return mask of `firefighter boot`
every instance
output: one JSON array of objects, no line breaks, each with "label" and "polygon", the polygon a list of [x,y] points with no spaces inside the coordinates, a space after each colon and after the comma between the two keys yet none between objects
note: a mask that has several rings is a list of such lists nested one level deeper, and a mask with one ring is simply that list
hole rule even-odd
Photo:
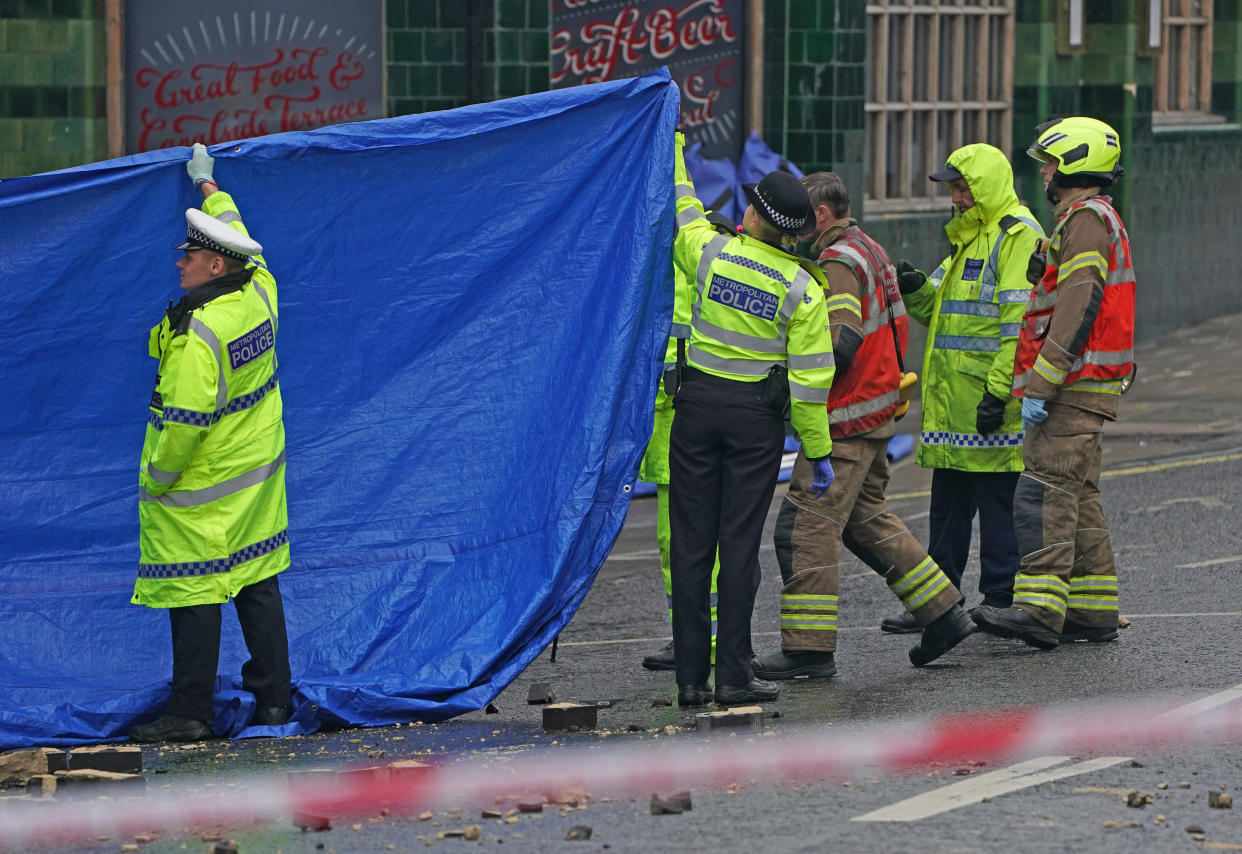
[{"label": "firefighter boot", "polygon": [[921,632],[923,628],[915,617],[909,611],[903,611],[900,615],[882,618],[880,626],[881,630],[887,633],[901,634]]},{"label": "firefighter boot", "polygon": [[1014,607],[1001,609],[981,604],[975,611],[972,618],[976,625],[983,631],[996,636],[1021,640],[1029,645],[1044,649],[1054,649],[1060,642],[1060,635],[1040,622],[1033,616],[1024,610]]},{"label": "firefighter boot", "polygon": [[834,652],[812,651],[795,651],[787,652],[782,650],[752,659],[752,666],[754,673],[758,678],[768,680],[785,680],[796,679],[829,678],[836,675]]},{"label": "firefighter boot", "polygon": [[970,618],[960,604],[955,603],[950,610],[930,623],[923,631],[919,644],[909,650],[909,658],[914,667],[921,667],[935,660],[954,647],[974,631]]},{"label": "firefighter boot", "polygon": [[1117,640],[1119,633],[1117,628],[1103,627],[1091,627],[1066,619],[1064,623],[1060,637],[1061,643],[1081,640],[1093,643],[1108,642]]}]

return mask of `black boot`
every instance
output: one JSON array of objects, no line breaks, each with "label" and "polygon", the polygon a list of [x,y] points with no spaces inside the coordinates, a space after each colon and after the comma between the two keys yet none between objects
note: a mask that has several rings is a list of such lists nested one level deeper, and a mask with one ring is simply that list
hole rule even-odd
[{"label": "black boot", "polygon": [[935,620],[924,629],[919,644],[909,650],[909,658],[914,667],[921,667],[940,657],[959,643],[974,631],[971,621],[962,606],[955,603],[950,610]]},{"label": "black boot", "polygon": [[743,685],[724,685],[718,684],[714,696],[715,702],[721,705],[739,705],[769,701],[775,701],[779,696],[779,687],[773,683],[757,678],[752,678],[749,682]]},{"label": "black boot", "polygon": [[981,605],[976,610],[972,618],[981,630],[995,636],[1022,640],[1029,645],[1044,649],[1053,649],[1060,643],[1060,635],[1046,626],[1026,611],[1015,607],[1000,609]]},{"label": "black boot", "polygon": [[701,706],[710,703],[713,698],[713,692],[709,684],[695,685],[682,685],[678,684],[678,706]]},{"label": "black boot", "polygon": [[667,670],[671,670],[675,669],[674,649],[672,640],[669,643],[657,652],[645,656],[642,661],[642,666],[646,669],[656,671]]},{"label": "black boot", "polygon": [[880,626],[881,630],[888,633],[901,634],[921,632],[923,628],[912,614],[904,610],[899,616],[882,618]]},{"label": "black boot", "polygon": [[1094,643],[1115,641],[1119,635],[1118,628],[1091,627],[1067,619],[1064,623],[1060,637],[1061,643],[1081,640]]},{"label": "black boot", "polygon": [[829,678],[837,674],[834,653],[818,651],[795,651],[787,652],[782,650],[752,659],[752,667],[756,677],[766,680],[777,680]]},{"label": "black boot", "polygon": [[206,723],[195,719],[165,714],[153,722],[135,726],[129,731],[128,736],[131,741],[141,743],[170,742],[191,742],[213,738],[214,734]]},{"label": "black boot", "polygon": [[286,724],[290,717],[288,708],[284,706],[271,706],[257,709],[250,722],[250,726],[280,726]]}]

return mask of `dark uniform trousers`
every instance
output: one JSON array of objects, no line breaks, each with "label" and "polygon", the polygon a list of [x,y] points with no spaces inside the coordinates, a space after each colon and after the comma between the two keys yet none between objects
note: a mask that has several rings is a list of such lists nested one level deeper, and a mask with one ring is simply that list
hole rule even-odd
[{"label": "dark uniform trousers", "polygon": [[936,467],[932,475],[929,523],[929,553],[959,590],[969,554],[974,517],[978,513],[980,537],[980,572],[979,591],[983,597],[983,604],[1005,609],[1012,604],[1014,578],[1018,569],[1019,556],[1013,518],[1013,504],[1018,472],[970,472]]},{"label": "dark uniform trousers", "polygon": [[923,627],[950,610],[960,595],[899,518],[887,510],[885,492],[889,479],[887,452],[888,438],[869,438],[865,435],[834,440],[830,460],[836,477],[827,492],[817,500],[810,491],[814,471],[804,453],[799,453],[775,528],[774,542],[783,582],[781,609],[781,643],[784,651],[836,651],[840,547],[843,541],[862,561],[879,574]]},{"label": "dark uniform trousers", "polygon": [[[254,694],[259,708],[287,706],[291,693],[291,679],[283,604],[276,575],[243,588],[233,600],[250,658],[242,667],[243,688]],[[221,604],[169,608],[172,635],[173,663],[172,690],[166,713],[211,723],[213,718],[212,699],[218,664],[221,633]]]},{"label": "dark uniform trousers", "polygon": [[1027,611],[1050,628],[1060,632],[1066,619],[1091,628],[1117,628],[1119,620],[1116,566],[1098,486],[1101,464],[1101,441],[1104,416],[1073,407],[1049,403],[1047,420],[1026,429],[1023,451],[1025,469],[1020,476],[1015,494],[1015,524],[1021,557],[1013,605]]},{"label": "dark uniform trousers", "polygon": [[784,440],[784,418],[762,399],[766,381],[744,382],[719,378],[687,367],[676,399],[670,446],[670,506],[673,633],[677,683],[685,685],[706,684],[711,666],[710,582],[715,556],[719,552],[716,664],[717,684],[743,685],[753,677],[750,628],[754,601],[760,579],[758,553],[767,514],[779,472]]}]

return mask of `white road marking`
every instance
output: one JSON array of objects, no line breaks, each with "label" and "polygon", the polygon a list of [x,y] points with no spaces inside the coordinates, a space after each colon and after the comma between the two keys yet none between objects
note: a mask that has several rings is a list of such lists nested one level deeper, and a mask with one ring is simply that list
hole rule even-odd
[{"label": "white road marking", "polygon": [[1242,685],[1238,685],[1218,693],[1195,701],[1164,713],[1161,717],[1178,720],[1193,716],[1216,707],[1242,698]]},{"label": "white road marking", "polygon": [[1175,567],[1179,569],[1186,568],[1195,568],[1239,562],[1242,562],[1242,555],[1235,555],[1233,556],[1225,557],[1202,561],[1183,564]]},{"label": "white road marking", "polygon": [[1051,768],[1071,759],[1066,756],[1044,756],[968,780],[947,786],[853,818],[852,821],[914,821],[979,802],[985,797],[992,797],[1043,783],[1100,769],[1128,761],[1130,757],[1103,757],[1059,768]]},{"label": "white road marking", "polygon": [[[1071,757],[1047,756],[1033,759],[969,780],[949,785],[855,817],[851,821],[914,821],[979,802],[985,797],[990,798],[1055,780],[1103,769],[1127,761],[1130,757],[1106,756],[1055,768]],[[1187,718],[1224,704],[1242,699],[1242,684],[1163,713],[1162,717],[1178,720]]]}]

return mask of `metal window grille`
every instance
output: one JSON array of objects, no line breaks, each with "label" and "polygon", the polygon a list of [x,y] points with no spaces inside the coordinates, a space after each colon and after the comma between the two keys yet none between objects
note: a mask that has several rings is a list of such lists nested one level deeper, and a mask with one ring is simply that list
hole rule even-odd
[{"label": "metal window grille", "polygon": [[939,168],[952,150],[970,142],[988,142],[1008,152],[1011,143],[1014,33],[1013,9],[1015,0],[874,0],[867,5],[869,48],[866,112],[867,166],[865,210],[869,212],[926,210],[946,207],[948,189],[927,179],[927,175]]},{"label": "metal window grille", "polygon": [[1153,96],[1153,121],[1157,123],[1176,123],[1224,119],[1210,116],[1212,64],[1212,40],[1213,0],[1163,0],[1163,50],[1157,55]]}]

